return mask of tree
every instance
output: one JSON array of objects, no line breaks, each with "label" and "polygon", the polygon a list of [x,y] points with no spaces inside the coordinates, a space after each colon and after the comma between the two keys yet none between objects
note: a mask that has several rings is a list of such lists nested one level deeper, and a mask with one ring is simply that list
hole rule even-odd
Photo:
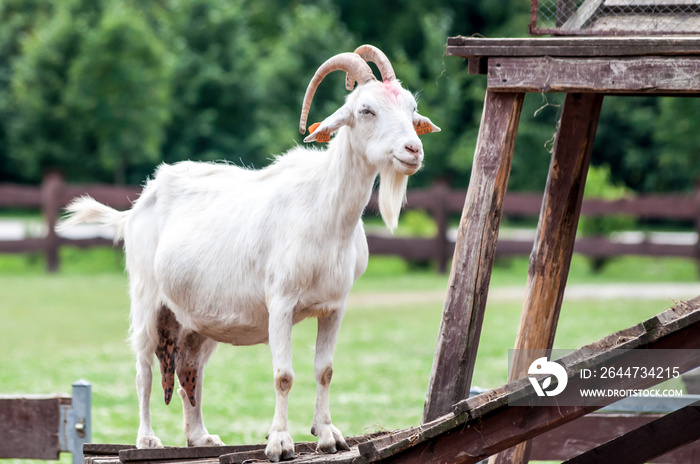
[{"label": "tree", "polygon": [[248,162],[254,155],[251,141],[255,141],[255,130],[252,113],[256,103],[253,94],[256,79],[255,67],[259,60],[260,46],[251,40],[249,29],[249,15],[244,1],[220,0],[184,0],[168,2],[168,32],[173,53],[177,57],[173,79],[173,97],[170,102],[172,118],[167,127],[167,137],[163,147],[163,158],[167,163],[185,159],[207,160],[242,159]]},{"label": "tree", "polygon": [[10,89],[12,74],[12,64],[21,53],[21,38],[28,32],[33,29],[35,23],[48,17],[52,6],[44,0],[6,0],[0,3],[0,58],[0,109],[0,179],[16,181],[22,179],[22,170],[20,164],[9,155],[7,122],[11,116],[11,105],[12,101]]},{"label": "tree", "polygon": [[74,19],[66,9],[61,9],[45,22],[37,23],[32,34],[24,35],[21,41],[21,55],[13,62],[11,81],[11,99],[7,106],[8,116],[5,127],[8,133],[10,155],[26,179],[39,180],[42,172],[47,169],[60,168],[65,170],[78,169],[83,164],[79,157],[86,152],[80,142],[79,129],[74,123],[75,115],[64,99],[64,93],[68,83],[68,71],[71,61],[78,55],[82,39],[83,29],[75,27]]},{"label": "tree", "polygon": [[126,180],[128,167],[146,160],[150,163],[157,163],[161,158],[161,148],[165,125],[169,119],[170,89],[172,77],[173,57],[159,38],[153,32],[141,12],[121,2],[113,2],[104,12],[98,25],[87,33],[80,53],[71,65],[65,93],[66,104],[75,110],[75,125],[81,128],[80,136],[86,140],[86,146],[94,148],[103,171],[114,173],[114,182],[123,184]]}]

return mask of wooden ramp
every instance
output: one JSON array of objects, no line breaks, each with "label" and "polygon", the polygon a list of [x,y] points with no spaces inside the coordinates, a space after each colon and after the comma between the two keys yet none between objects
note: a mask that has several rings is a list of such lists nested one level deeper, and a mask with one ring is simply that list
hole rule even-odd
[{"label": "wooden ramp", "polygon": [[[450,413],[427,424],[399,431],[372,434],[348,439],[351,450],[333,455],[315,455],[315,443],[297,443],[295,463],[362,464],[379,463],[476,463],[487,457],[573,421],[621,398],[617,397],[595,398],[595,404],[566,405],[566,397],[561,400],[562,405],[551,405],[551,398],[538,397],[527,377],[455,404]],[[683,302],[648,320],[583,347],[558,360],[568,375],[567,387],[562,396],[586,387],[586,380],[581,378],[581,369],[594,369],[606,365],[624,366],[628,362],[624,350],[665,349],[697,350],[697,355],[679,357],[675,363],[681,373],[700,365],[700,297]],[[570,462],[596,462],[597,456],[606,456],[606,462],[646,462],[700,438],[700,404],[695,403],[676,412],[663,416],[652,416],[640,422],[631,415],[629,423],[637,420],[635,429],[623,430],[623,436],[598,437],[610,443],[592,443],[593,450],[586,450]],[[169,448],[158,450],[136,450],[133,446],[111,445],[85,445],[85,464],[133,464],[160,463],[235,464],[265,462],[264,445],[190,448]],[[661,382],[657,377],[625,379],[624,389],[644,389]],[[621,389],[621,379],[597,379],[596,388]],[[629,456],[629,442],[641,442],[647,444],[634,456]],[[684,462],[669,455],[653,462]],[[693,454],[700,452],[700,445],[694,444]],[[588,421],[606,415],[585,416]],[[524,406],[509,406],[515,400]],[[534,439],[534,451],[539,447]]]}]

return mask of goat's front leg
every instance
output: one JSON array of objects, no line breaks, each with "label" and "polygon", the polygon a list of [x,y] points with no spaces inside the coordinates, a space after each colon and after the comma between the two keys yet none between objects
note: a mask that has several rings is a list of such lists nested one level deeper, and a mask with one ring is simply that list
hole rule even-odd
[{"label": "goat's front leg", "polygon": [[294,378],[294,373],[292,367],[291,342],[291,333],[293,322],[293,303],[279,299],[271,302],[269,306],[269,343],[272,355],[276,400],[274,418],[268,434],[268,443],[264,452],[269,460],[274,462],[295,458],[294,443],[288,430],[288,399]]},{"label": "goat's front leg", "polygon": [[311,433],[318,437],[318,450],[324,453],[334,453],[339,450],[350,450],[341,433],[331,422],[329,402],[329,392],[333,371],[332,364],[337,338],[344,312],[344,307],[318,319],[318,330],[316,346],[315,367],[315,375],[317,386],[316,404],[314,418]]}]

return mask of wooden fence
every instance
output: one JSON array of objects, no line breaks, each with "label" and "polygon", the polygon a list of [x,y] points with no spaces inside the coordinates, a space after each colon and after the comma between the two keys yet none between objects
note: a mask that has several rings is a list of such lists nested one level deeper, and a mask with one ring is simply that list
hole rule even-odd
[{"label": "wooden fence", "polygon": [[[127,209],[140,193],[141,187],[123,187],[94,184],[66,184],[58,173],[48,173],[41,187],[0,184],[0,207],[23,207],[40,209],[45,216],[47,233],[44,237],[0,242],[0,253],[44,252],[47,257],[47,269],[54,272],[59,266],[58,248],[65,245],[84,247],[111,245],[111,240],[103,238],[73,239],[57,236],[55,227],[62,210],[73,198],[87,194],[99,201],[118,209]],[[454,251],[454,243],[448,235],[449,217],[462,213],[466,192],[461,190],[451,190],[446,184],[438,183],[427,189],[413,189],[408,191],[406,209],[427,211],[437,225],[437,233],[431,238],[402,237],[368,234],[370,253],[377,255],[396,255],[411,261],[436,261],[440,272],[445,271]],[[589,217],[625,215],[641,218],[692,222],[700,237],[700,187],[692,194],[674,194],[641,196],[612,201],[594,199],[584,200],[581,215]],[[700,260],[700,242],[688,244],[657,243],[647,240],[636,243],[624,243],[601,237],[583,237],[576,240],[575,252],[601,259],[622,255],[675,256]],[[503,208],[505,217],[536,217],[540,214],[542,195],[513,193],[506,196]],[[529,240],[498,239],[497,256],[530,255],[533,243]],[[369,211],[378,212],[376,194],[368,206]]]},{"label": "wooden fence", "polygon": [[41,209],[46,222],[46,236],[39,238],[27,238],[20,240],[0,241],[0,253],[45,252],[47,269],[55,272],[59,267],[59,256],[58,251],[61,246],[70,245],[80,247],[86,247],[111,245],[112,241],[104,238],[70,239],[58,236],[55,229],[59,217],[63,208],[74,198],[87,194],[99,201],[118,209],[127,209],[131,206],[131,202],[138,198],[141,187],[124,187],[95,184],[80,184],[72,185],[66,184],[60,174],[52,172],[45,176],[41,187],[28,186],[9,184],[0,184],[0,207],[29,208]]},{"label": "wooden fence", "polygon": [[[440,271],[444,272],[454,252],[454,243],[447,235],[449,215],[461,214],[466,196],[466,191],[450,190],[446,185],[437,184],[428,189],[416,189],[408,191],[406,209],[423,209],[432,216],[438,226],[436,235],[431,238],[396,238],[368,236],[370,253],[398,255],[410,260],[426,261],[436,259]],[[587,199],[583,201],[581,215],[588,217],[624,215],[645,219],[657,219],[693,222],[696,233],[700,236],[700,186],[691,194],[671,194],[640,196],[611,201],[598,199]],[[622,255],[668,256],[683,257],[700,260],[700,242],[696,239],[694,244],[657,243],[647,240],[636,243],[623,243],[604,236],[578,237],[573,251],[593,258],[602,259]],[[539,194],[510,193],[504,198],[503,213],[505,217],[539,217],[543,195]],[[499,238],[496,256],[529,255],[533,247],[533,240],[512,240]],[[377,210],[376,197],[372,197],[369,207]]]}]

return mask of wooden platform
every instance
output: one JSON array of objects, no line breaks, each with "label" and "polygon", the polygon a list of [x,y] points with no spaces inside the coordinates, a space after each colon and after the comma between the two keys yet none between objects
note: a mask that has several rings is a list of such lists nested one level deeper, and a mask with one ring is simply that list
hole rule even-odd
[{"label": "wooden platform", "polygon": [[[655,430],[666,422],[674,425],[674,414],[679,414],[684,422],[683,433],[666,423],[667,436],[658,435],[638,452],[648,458],[664,455],[667,451],[700,438],[700,405],[695,404],[665,416],[652,416],[641,419],[637,416],[586,415],[620,398],[597,398],[595,404],[582,404],[575,406],[551,406],[538,396],[527,379],[520,379],[502,387],[454,404],[451,412],[427,424],[393,432],[378,433],[347,439],[352,450],[332,455],[315,455],[316,443],[297,443],[295,463],[333,464],[408,463],[442,462],[459,463],[476,463],[493,454],[557,428],[559,440],[563,438],[561,426],[584,416],[588,426],[600,431],[606,423],[608,434],[587,434],[588,446],[602,445],[622,433],[639,434],[647,428]],[[579,375],[583,367],[594,369],[605,363],[624,363],[620,350],[673,348],[697,350],[697,356],[677,360],[681,373],[700,365],[700,297],[686,302],[680,302],[672,308],[642,323],[611,335],[575,351],[558,361],[567,369],[569,385],[567,391],[576,391],[586,383]],[[135,464],[158,463],[235,464],[265,462],[264,450],[265,444],[238,446],[189,448],[168,448],[156,450],[136,450],[133,446],[115,445],[85,445],[85,464]],[[660,381],[652,378],[638,378],[625,383],[625,388],[648,388]],[[538,446],[535,440],[533,453],[543,460],[548,446]],[[598,388],[616,388],[616,379],[597,383]],[[620,462],[614,453],[627,453],[626,448],[607,452],[611,462]],[[527,406],[518,407],[508,406],[516,398]],[[656,462],[681,463],[672,456]],[[561,459],[563,447],[556,447],[557,455]],[[692,452],[700,453],[700,446],[696,445]],[[592,452],[586,448],[582,456]],[[511,424],[519,424],[516,430]]]},{"label": "wooden platform", "polygon": [[487,88],[493,91],[543,92],[580,92],[610,94],[685,94],[700,93],[700,37],[624,37],[493,39],[456,37],[448,39],[447,54],[468,59],[470,74],[487,74]]}]

